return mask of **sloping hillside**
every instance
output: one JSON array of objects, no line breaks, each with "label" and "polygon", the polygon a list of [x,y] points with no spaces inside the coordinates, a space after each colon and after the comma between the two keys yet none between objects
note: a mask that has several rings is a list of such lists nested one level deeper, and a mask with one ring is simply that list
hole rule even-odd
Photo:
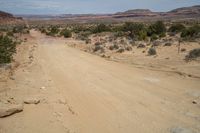
[{"label": "sloping hillside", "polygon": [[14,23],[18,22],[22,20],[22,18],[17,18],[12,15],[12,14],[2,11],[0,11],[0,24],[4,24],[7,23],[5,24],[10,23]]},{"label": "sloping hillside", "polygon": [[189,7],[178,8],[174,10],[167,12],[168,16],[179,16],[194,17],[200,17],[200,5],[195,6]]}]

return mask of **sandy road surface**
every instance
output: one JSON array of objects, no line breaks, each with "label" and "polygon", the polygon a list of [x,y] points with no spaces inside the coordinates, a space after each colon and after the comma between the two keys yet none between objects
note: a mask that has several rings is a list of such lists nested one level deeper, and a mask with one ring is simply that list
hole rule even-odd
[{"label": "sandy road surface", "polygon": [[181,131],[190,132],[200,132],[200,106],[192,103],[192,101],[200,97],[200,79],[195,78],[183,77],[179,75],[171,73],[152,71],[145,69],[134,68],[133,66],[114,62],[68,47],[65,43],[72,43],[72,40],[67,41],[65,40],[46,37],[33,30],[31,34],[34,38],[35,46],[33,54],[33,62],[17,69],[14,76],[15,80],[8,81],[7,85],[12,89],[0,95],[3,97],[14,97],[16,101],[23,100],[24,97],[37,97],[42,101],[37,105],[25,105],[23,112],[14,115],[6,118],[0,119],[0,133],[164,133],[173,132],[182,133]]}]

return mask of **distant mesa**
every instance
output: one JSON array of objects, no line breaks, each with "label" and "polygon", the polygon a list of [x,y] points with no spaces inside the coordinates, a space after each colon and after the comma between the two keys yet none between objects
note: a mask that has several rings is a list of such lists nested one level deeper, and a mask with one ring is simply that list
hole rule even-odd
[{"label": "distant mesa", "polygon": [[129,17],[146,17],[157,16],[158,14],[154,12],[150,11],[152,10],[146,9],[135,9],[133,10],[129,10],[124,12],[120,12],[113,15],[114,18],[118,18]]}]

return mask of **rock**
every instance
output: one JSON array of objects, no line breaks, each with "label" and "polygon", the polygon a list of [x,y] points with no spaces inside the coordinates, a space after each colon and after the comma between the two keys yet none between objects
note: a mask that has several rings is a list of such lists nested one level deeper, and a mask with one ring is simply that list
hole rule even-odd
[{"label": "rock", "polygon": [[127,51],[131,51],[132,49],[132,47],[131,46],[127,46],[126,49]]},{"label": "rock", "polygon": [[164,46],[171,46],[173,44],[169,42],[167,43],[165,43]]},{"label": "rock", "polygon": [[24,100],[24,103],[27,104],[36,104],[40,103],[40,100],[36,98],[28,98]]},{"label": "rock", "polygon": [[105,54],[101,54],[101,57],[106,58],[106,55]]},{"label": "rock", "polygon": [[116,52],[120,53],[124,53],[122,52],[126,51],[122,48],[121,48]]},{"label": "rock", "polygon": [[181,48],[181,52],[185,52],[187,50],[185,48]]},{"label": "rock", "polygon": [[158,46],[162,43],[159,41],[154,41],[152,45],[154,47]]},{"label": "rock", "polygon": [[172,128],[170,131],[170,133],[195,133],[189,129],[181,127],[175,127],[176,128]]},{"label": "rock", "polygon": [[197,101],[195,100],[192,101],[193,104],[197,104]]},{"label": "rock", "polygon": [[66,99],[59,99],[58,102],[60,104],[67,104],[67,103]]},{"label": "rock", "polygon": [[45,90],[47,88],[43,86],[44,87],[42,87],[39,89]]},{"label": "rock", "polygon": [[15,79],[12,75],[10,78],[11,80],[15,80]]},{"label": "rock", "polygon": [[6,117],[14,114],[19,112],[23,111],[23,104],[0,104],[0,118]]},{"label": "rock", "polygon": [[116,44],[113,45],[108,48],[111,50],[119,49],[119,46]]},{"label": "rock", "polygon": [[142,43],[138,45],[137,48],[145,48],[146,47],[144,43],[143,45]]}]

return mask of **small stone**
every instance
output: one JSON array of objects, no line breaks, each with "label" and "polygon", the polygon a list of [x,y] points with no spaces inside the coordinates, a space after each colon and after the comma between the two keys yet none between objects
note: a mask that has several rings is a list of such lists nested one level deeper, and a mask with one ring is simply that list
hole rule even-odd
[{"label": "small stone", "polygon": [[44,87],[42,87],[39,89],[45,90],[47,88],[43,86]]},{"label": "small stone", "polygon": [[145,48],[146,47],[144,43],[143,45],[142,43],[138,45],[137,48]]},{"label": "small stone", "polygon": [[22,111],[23,111],[23,104],[0,104],[0,118],[6,117],[12,115],[16,113],[18,113]]},{"label": "small stone", "polygon": [[24,100],[24,103],[27,104],[36,104],[40,103],[40,100],[36,98],[28,98]]},{"label": "small stone", "polygon": [[15,80],[15,78],[14,77],[10,77],[11,80]]},{"label": "small stone", "polygon": [[197,104],[197,101],[195,100],[192,101],[193,104]]},{"label": "small stone", "polygon": [[67,103],[66,99],[60,99],[58,100],[59,104],[67,104]]}]

